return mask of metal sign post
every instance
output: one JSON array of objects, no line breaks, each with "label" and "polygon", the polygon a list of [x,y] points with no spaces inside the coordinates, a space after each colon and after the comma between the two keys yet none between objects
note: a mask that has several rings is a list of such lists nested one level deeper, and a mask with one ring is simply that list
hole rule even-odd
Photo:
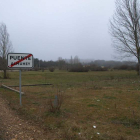
[{"label": "metal sign post", "polygon": [[13,69],[19,69],[19,90],[20,102],[21,107],[22,105],[22,99],[21,84],[21,69],[29,69],[33,68],[34,63],[33,62],[33,55],[29,53],[10,53],[7,55],[8,67],[8,68]]},{"label": "metal sign post", "polygon": [[19,84],[20,96],[20,105],[22,105],[22,100],[21,87],[21,68],[19,71]]}]

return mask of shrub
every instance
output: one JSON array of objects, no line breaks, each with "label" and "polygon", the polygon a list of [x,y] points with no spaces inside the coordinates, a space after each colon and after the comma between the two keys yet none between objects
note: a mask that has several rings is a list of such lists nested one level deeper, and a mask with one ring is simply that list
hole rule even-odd
[{"label": "shrub", "polygon": [[136,66],[126,65],[120,65],[122,66],[118,66],[114,67],[114,69],[121,70],[136,70]]},{"label": "shrub", "polygon": [[50,67],[49,70],[50,72],[54,72],[55,68],[54,67]]},{"label": "shrub", "polygon": [[69,68],[69,72],[88,72],[90,70],[86,67],[84,67],[80,64],[75,64],[77,65],[74,65]]},{"label": "shrub", "polygon": [[55,113],[55,112],[59,112],[62,104],[63,102],[64,97],[63,96],[62,92],[59,91],[55,96],[55,98],[50,97],[50,99],[48,101],[49,111]]},{"label": "shrub", "polygon": [[108,69],[107,68],[102,66],[103,67],[95,65],[91,65],[90,68],[91,71],[107,71]]}]

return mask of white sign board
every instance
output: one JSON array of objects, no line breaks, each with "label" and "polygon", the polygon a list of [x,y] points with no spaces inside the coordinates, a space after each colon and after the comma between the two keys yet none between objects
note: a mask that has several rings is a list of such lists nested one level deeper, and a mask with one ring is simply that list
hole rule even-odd
[{"label": "white sign board", "polygon": [[8,64],[8,68],[16,68],[20,69],[25,68],[33,68],[33,63],[34,65],[33,60],[33,55],[29,53],[8,53],[7,58]]}]

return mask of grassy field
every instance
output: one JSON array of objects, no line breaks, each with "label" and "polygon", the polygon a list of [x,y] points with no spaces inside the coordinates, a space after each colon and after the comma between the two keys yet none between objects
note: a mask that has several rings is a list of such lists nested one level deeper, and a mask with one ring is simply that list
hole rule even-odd
[{"label": "grassy field", "polygon": [[[118,71],[96,72],[78,73],[74,73],[63,71],[57,71],[53,72],[45,71],[46,72],[39,71],[35,72],[31,71],[22,71],[22,84],[33,84],[50,83],[54,85],[30,87],[22,87],[22,91],[25,93],[22,97],[22,107],[19,106],[19,94],[0,87],[0,93],[2,97],[7,99],[11,108],[17,111],[19,115],[25,119],[31,120],[42,127],[46,132],[51,137],[62,140],[87,140],[91,139],[96,140],[139,140],[140,138],[140,77],[138,77],[135,71]],[[55,113],[48,111],[48,102],[50,98],[54,99],[59,90],[63,96],[63,102],[60,111]],[[19,72],[9,72],[10,78],[5,80],[0,79],[0,84],[11,85],[19,85]]]}]

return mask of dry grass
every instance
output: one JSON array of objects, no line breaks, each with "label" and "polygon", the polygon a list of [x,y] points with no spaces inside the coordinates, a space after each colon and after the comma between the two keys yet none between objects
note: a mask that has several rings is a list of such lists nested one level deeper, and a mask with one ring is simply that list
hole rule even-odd
[{"label": "dry grass", "polygon": [[48,100],[47,102],[48,108],[49,106],[48,111],[54,113],[60,112],[60,109],[64,100],[64,98],[63,91],[62,91],[58,89],[57,93],[54,98],[53,96],[52,98],[52,94],[48,93],[50,95]]},{"label": "dry grass", "polygon": [[[75,73],[71,73],[59,71],[56,71],[53,73],[46,71],[44,72],[22,72],[22,84],[45,83],[51,83],[54,85],[52,86],[23,87],[22,90],[25,94],[22,99],[23,105],[22,107],[19,107],[19,98],[18,94],[7,90],[0,87],[0,92],[4,98],[8,99],[10,107],[15,110],[25,119],[29,119],[37,123],[47,131],[45,132],[51,135],[55,134],[56,139],[65,140],[86,140],[90,139],[97,140],[140,140],[140,86],[140,82],[139,78],[134,71],[123,71],[101,72]],[[14,72],[10,73],[11,79],[4,80],[3,82],[8,85],[13,85],[18,84],[18,73]],[[57,111],[53,111],[56,107],[54,104],[55,100],[58,106],[58,99],[62,99],[60,105],[62,106]],[[58,94],[58,89],[61,89],[61,91],[66,91],[62,94]],[[55,96],[57,95],[57,102]],[[93,128],[94,125],[97,128]],[[48,108],[50,109],[48,112]]]}]

